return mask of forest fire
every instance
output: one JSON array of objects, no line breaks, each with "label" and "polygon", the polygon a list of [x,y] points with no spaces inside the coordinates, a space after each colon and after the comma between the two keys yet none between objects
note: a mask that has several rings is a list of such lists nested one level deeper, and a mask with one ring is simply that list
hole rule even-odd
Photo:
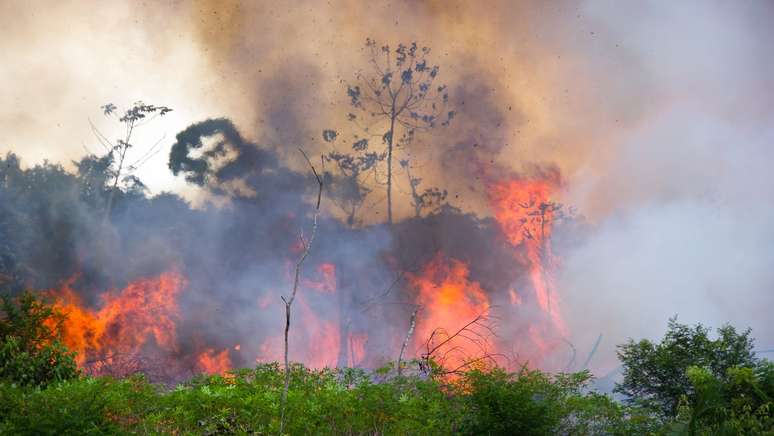
[{"label": "forest fire", "polygon": [[[335,265],[331,263],[320,263],[310,277],[302,280],[300,284],[301,290],[297,297],[297,314],[294,318],[301,324],[290,332],[290,342],[298,344],[306,344],[303,348],[299,349],[295,359],[311,367],[318,368],[336,366],[341,349],[349,339],[342,336],[339,326],[339,310],[336,306],[337,278]],[[277,328],[277,334],[266,337],[259,348],[259,355],[256,361],[261,362],[276,360],[282,360],[283,340]],[[277,302],[279,297],[268,295],[258,303],[261,309],[271,309],[272,301]],[[310,300],[320,303],[326,308],[332,308],[324,312],[319,305],[310,304]]]},{"label": "forest fire", "polygon": [[470,280],[468,265],[461,261],[448,258],[439,252],[423,269],[419,275],[409,274],[408,281],[417,292],[416,303],[422,314],[418,317],[413,346],[427,357],[434,357],[444,366],[457,367],[472,359],[478,358],[487,353],[489,332],[479,324],[473,322],[487,316],[490,306],[489,299],[478,282]]},{"label": "forest fire", "polygon": [[[551,275],[556,263],[550,242],[555,222],[563,216],[560,206],[550,200],[559,183],[548,178],[516,178],[489,184],[488,195],[499,232],[492,233],[490,243],[506,240],[498,268],[488,269],[489,261],[468,255],[471,246],[467,244],[453,250],[437,249],[417,272],[403,274],[407,282],[397,290],[419,310],[411,319],[415,326],[406,350],[405,358],[431,358],[451,370],[485,358],[490,363],[507,365],[512,361],[538,366],[555,350],[567,333],[561,314],[560,300]],[[279,305],[283,287],[291,283],[292,260],[282,262],[286,270],[284,276],[257,295],[248,293],[257,317],[277,322],[263,324],[253,338],[244,330],[217,331],[208,320],[227,300],[215,301],[215,294],[207,294],[212,305],[191,306],[180,299],[183,289],[200,297],[202,277],[188,269],[185,276],[177,270],[130,281],[123,289],[105,291],[92,309],[86,304],[70,279],[52,293],[59,309],[67,315],[64,343],[77,354],[78,365],[97,374],[126,357],[154,360],[178,376],[187,373],[221,373],[250,362],[282,361],[284,345]],[[381,365],[398,354],[408,327],[383,324],[407,315],[393,306],[385,306],[382,321],[360,315],[351,302],[359,298],[357,292],[371,292],[342,274],[360,274],[341,259],[333,257],[309,266],[302,275],[289,338],[291,359],[316,368],[342,366]],[[492,322],[505,320],[503,336]],[[217,321],[228,327],[228,316]],[[236,314],[244,308],[234,307],[229,310]]]},{"label": "forest fire", "polygon": [[[515,179],[490,185],[489,196],[496,221],[513,250],[512,264],[523,270],[530,286],[526,288],[492,289],[471,273],[471,263],[439,251],[416,273],[406,273],[407,285],[404,290],[419,309],[406,357],[432,357],[448,368],[457,368],[472,360],[488,356],[494,362],[505,364],[499,357],[509,359],[514,348],[519,348],[517,359],[527,359],[536,365],[556,347],[556,338],[567,334],[560,310],[560,301],[551,276],[555,263],[551,249],[552,224],[561,214],[560,206],[549,201],[556,185],[549,180]],[[227,341],[197,338],[188,342],[190,331],[182,332],[184,339],[178,337],[178,331],[187,314],[179,306],[178,298],[187,281],[181,273],[174,271],[132,281],[123,289],[104,292],[96,309],[87,308],[73,285],[76,279],[70,279],[52,293],[59,309],[68,316],[64,326],[66,346],[77,352],[79,366],[86,367],[96,361],[108,366],[122,356],[157,356],[164,361],[174,360],[173,366],[194,372],[223,373],[243,361],[265,362],[282,359],[283,341],[279,329],[267,331],[253,341],[244,337],[231,337]],[[339,289],[337,263],[323,262],[311,267],[301,282],[290,337],[292,358],[311,367],[358,366],[365,362],[378,363],[384,351],[378,349],[385,340],[369,345],[370,325],[354,325]],[[508,317],[519,321],[506,340],[497,336],[490,319],[493,292],[504,292],[512,310]],[[278,292],[267,292],[259,297],[255,310],[268,315],[274,311]],[[399,328],[386,343],[396,344],[403,340]]]},{"label": "forest fire", "polygon": [[[530,279],[538,306],[549,318],[553,328],[562,337],[567,334],[565,323],[561,316],[560,300],[553,281],[552,272],[556,264],[551,245],[552,224],[562,214],[561,205],[551,201],[551,196],[558,183],[549,179],[513,179],[508,181],[490,185],[489,196],[494,215],[503,232],[514,247],[524,246],[525,253],[515,253],[516,258],[528,266]],[[523,301],[517,290],[511,290],[511,302],[519,305]]]},{"label": "forest fire", "polygon": [[68,348],[77,352],[77,363],[82,366],[93,361],[109,362],[117,358],[141,354],[145,346],[153,345],[168,352],[177,351],[177,326],[180,316],[177,300],[178,295],[185,284],[185,280],[178,272],[168,272],[154,278],[146,278],[135,280],[118,292],[106,292],[101,294],[102,308],[95,310],[87,309],[73,287],[74,279],[67,280],[60,289],[50,291],[56,301],[55,306],[68,317],[63,324],[64,334],[63,341]]},{"label": "forest fire", "polygon": [[315,269],[319,277],[317,280],[307,279],[309,280],[304,280],[303,287],[314,290],[318,292],[330,294],[335,294],[336,290],[336,266],[331,263],[322,263]]},{"label": "forest fire", "polygon": [[231,369],[232,365],[229,355],[229,350],[224,350],[220,352],[217,352],[213,349],[207,349],[197,357],[198,368],[205,373],[210,374],[221,374]]}]

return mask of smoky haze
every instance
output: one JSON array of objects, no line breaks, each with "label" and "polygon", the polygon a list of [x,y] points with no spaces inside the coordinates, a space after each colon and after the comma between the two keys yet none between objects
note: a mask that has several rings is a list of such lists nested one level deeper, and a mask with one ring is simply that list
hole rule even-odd
[{"label": "smoky haze", "polygon": [[[491,292],[493,302],[506,304],[508,287],[525,282],[525,271],[508,266],[508,249],[493,222],[485,183],[494,175],[529,174],[555,167],[563,177],[555,199],[577,209],[580,223],[557,229],[553,253],[560,259],[555,278],[571,342],[584,355],[601,333],[604,339],[590,366],[602,374],[615,368],[614,345],[629,337],[659,337],[671,315],[716,326],[724,322],[752,327],[761,347],[774,346],[774,335],[767,311],[773,305],[772,243],[774,135],[774,62],[770,54],[772,7],[769,3],[675,2],[493,2],[482,8],[465,2],[334,2],[327,4],[218,1],[192,1],[142,6],[129,2],[109,6],[85,2],[25,5],[8,1],[0,6],[0,27],[6,29],[0,45],[9,61],[0,66],[0,82],[15,84],[0,90],[0,150],[17,152],[28,165],[48,159],[65,164],[100,150],[87,125],[90,117],[110,136],[119,134],[99,113],[99,106],[111,101],[123,106],[139,99],[175,108],[170,119],[151,125],[141,139],[152,142],[164,135],[165,150],[137,172],[155,194],[171,189],[200,206],[197,210],[163,197],[147,201],[168,202],[204,235],[183,247],[151,231],[134,241],[123,255],[140,259],[151,242],[160,260],[148,264],[188,263],[191,307],[207,307],[190,321],[209,343],[225,344],[279,324],[279,314],[259,316],[238,307],[256,302],[255,288],[285,292],[286,257],[271,256],[294,246],[313,184],[296,150],[300,145],[313,156],[330,150],[319,134],[327,127],[346,133],[347,100],[343,83],[368,64],[363,48],[366,36],[390,44],[413,41],[429,46],[458,115],[448,128],[418,138],[410,148],[399,151],[426,186],[447,189],[449,202],[459,213],[441,213],[424,221],[411,219],[410,188],[404,175],[396,175],[396,230],[383,229],[384,188],[376,183],[361,217],[370,230],[346,228],[329,204],[318,255],[331,252],[332,259],[314,258],[312,264],[336,262],[340,286],[371,289],[364,299],[381,295],[394,279],[393,265],[415,271],[440,249],[471,264],[471,275]],[[230,177],[213,175],[196,185],[166,168],[178,132],[225,116],[241,136],[212,168],[233,170]],[[407,324],[409,292],[372,318],[384,317],[375,325]],[[120,262],[107,256],[92,260],[95,287],[102,284]],[[154,269],[145,264],[122,266],[117,283]],[[355,300],[321,304],[328,312],[360,307]],[[372,328],[373,347],[385,345],[396,335]],[[129,216],[114,223],[125,239],[134,227]],[[73,237],[90,248],[87,224]],[[364,329],[370,316],[356,315],[349,325]],[[64,278],[76,265],[51,273],[51,281]],[[216,197],[227,198],[222,210],[206,202]],[[513,326],[529,314],[521,313],[505,318]],[[509,337],[524,333],[506,325]],[[260,354],[258,342],[250,352]]]}]

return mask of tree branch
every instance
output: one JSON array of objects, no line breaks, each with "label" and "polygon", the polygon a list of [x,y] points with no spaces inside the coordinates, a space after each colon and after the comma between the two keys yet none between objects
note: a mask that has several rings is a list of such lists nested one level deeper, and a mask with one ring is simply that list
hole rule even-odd
[{"label": "tree branch", "polygon": [[302,265],[310,253],[317,231],[323,185],[323,181],[303,149],[299,148],[299,150],[309,165],[318,183],[318,192],[316,204],[313,217],[312,231],[308,241],[304,245],[304,250],[295,266],[294,278],[291,296],[287,300],[284,295],[281,298],[285,305],[284,353],[284,365],[285,373],[283,390],[281,396],[280,406],[281,412],[279,434],[283,434],[285,423],[285,418],[290,379],[289,348],[289,335],[291,315],[291,307],[297,295]]}]

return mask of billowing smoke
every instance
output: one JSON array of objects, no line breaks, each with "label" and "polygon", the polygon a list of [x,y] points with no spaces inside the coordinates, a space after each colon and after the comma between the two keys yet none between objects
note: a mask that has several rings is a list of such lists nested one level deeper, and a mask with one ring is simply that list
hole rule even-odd
[{"label": "billowing smoke", "polygon": [[[409,177],[396,175],[396,226],[383,227],[384,186],[372,182],[368,205],[360,213],[364,227],[350,228],[328,204],[319,242],[307,268],[312,280],[324,281],[327,262],[335,265],[339,301],[326,301],[324,291],[306,304],[324,309],[352,341],[336,360],[352,364],[354,348],[390,349],[392,354],[417,300],[409,283],[391,289],[397,271],[418,272],[440,252],[470,265],[469,279],[482,285],[501,312],[501,329],[512,343],[525,334],[519,323],[535,312],[528,302],[516,309],[513,302],[530,287],[529,250],[508,245],[490,198],[492,182],[562,176],[550,198],[578,211],[576,217],[558,220],[552,235],[556,286],[570,341],[583,356],[604,336],[590,366],[603,374],[616,366],[613,346],[629,337],[658,336],[672,314],[684,321],[750,326],[764,348],[774,343],[766,309],[772,305],[772,196],[774,60],[768,55],[774,11],[770,4],[569,2],[497,2],[481,7],[462,2],[339,2],[328,4],[200,1],[167,7],[80,8],[3,5],[3,26],[13,30],[0,44],[14,61],[0,67],[0,81],[21,84],[2,91],[11,104],[0,109],[0,147],[17,151],[29,161],[78,159],[93,141],[84,118],[106,102],[144,98],[176,109],[167,125],[172,153],[171,172],[164,155],[138,172],[156,194],[172,185],[200,208],[165,193],[149,199],[129,194],[114,218],[115,234],[97,234],[99,201],[85,198],[77,187],[50,181],[53,210],[39,231],[27,229],[8,253],[24,253],[22,265],[5,255],[3,262],[37,287],[48,287],[76,272],[92,291],[125,284],[139,274],[157,274],[172,264],[183,265],[191,291],[181,296],[197,316],[184,320],[184,330],[202,336],[180,339],[225,348],[236,337],[257,337],[243,356],[260,356],[263,333],[279,325],[279,293],[285,292],[300,229],[308,229],[309,199],[315,184],[296,148],[303,147],[314,159],[332,147],[320,139],[322,129],[343,130],[347,109],[343,84],[368,63],[361,49],[366,36],[391,44],[416,40],[430,47],[458,115],[449,127],[417,139],[398,159],[409,159],[423,186],[448,190],[447,205],[424,217],[413,218]],[[15,204],[6,220],[38,219],[40,210]],[[17,71],[30,71],[41,77],[34,85]],[[252,310],[265,294],[272,309]],[[94,59],[114,59],[124,52],[127,60],[95,64]],[[45,249],[47,241],[59,241],[63,251]],[[46,27],[58,38],[27,30]],[[569,347],[551,345],[554,353],[568,353]],[[39,53],[50,53],[50,68]],[[375,297],[384,304],[371,309]]]},{"label": "billowing smoke", "polygon": [[588,347],[600,333],[604,335],[600,363],[604,369],[614,367],[613,346],[628,337],[660,337],[667,318],[676,314],[682,322],[702,322],[716,327],[726,322],[753,328],[761,349],[769,348],[774,339],[766,308],[771,307],[774,276],[771,271],[773,233],[770,225],[774,210],[769,200],[774,192],[774,179],[769,168],[774,159],[771,100],[760,97],[771,94],[774,63],[764,52],[774,34],[763,22],[773,17],[771,5],[757,4],[747,8],[731,8],[727,5],[686,2],[628,8],[613,4],[591,4],[586,10],[601,24],[597,32],[623,45],[650,80],[648,93],[620,103],[642,112],[631,127],[617,133],[612,154],[589,164],[570,181],[568,201],[594,214],[594,222],[586,239],[566,251],[559,285],[565,297],[575,331],[577,346]]}]

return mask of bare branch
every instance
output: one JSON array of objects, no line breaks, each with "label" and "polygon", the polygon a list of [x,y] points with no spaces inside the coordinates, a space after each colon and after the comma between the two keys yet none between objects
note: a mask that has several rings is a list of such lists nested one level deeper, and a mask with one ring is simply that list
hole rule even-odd
[{"label": "bare branch", "polygon": [[284,295],[281,298],[285,305],[284,353],[284,364],[285,374],[280,406],[281,410],[279,434],[282,436],[285,424],[285,417],[290,379],[289,348],[289,335],[291,315],[291,307],[297,295],[302,266],[310,252],[317,232],[322,192],[324,186],[323,181],[303,149],[299,148],[299,150],[309,165],[318,183],[318,192],[316,206],[314,211],[312,229],[309,239],[304,245],[304,250],[295,266],[294,278],[291,296],[287,300]]},{"label": "bare branch", "polygon": [[409,340],[413,333],[415,327],[416,321],[416,316],[418,311],[420,308],[418,305],[412,313],[410,320],[409,328],[406,335],[402,345],[401,350],[397,362],[397,373],[399,377],[402,372],[402,359]]}]

